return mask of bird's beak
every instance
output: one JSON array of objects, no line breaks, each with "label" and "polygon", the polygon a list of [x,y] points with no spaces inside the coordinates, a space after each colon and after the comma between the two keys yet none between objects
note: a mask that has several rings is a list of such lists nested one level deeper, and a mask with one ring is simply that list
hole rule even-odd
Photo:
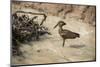
[{"label": "bird's beak", "polygon": [[54,30],[58,25],[59,23],[58,23],[54,26]]}]

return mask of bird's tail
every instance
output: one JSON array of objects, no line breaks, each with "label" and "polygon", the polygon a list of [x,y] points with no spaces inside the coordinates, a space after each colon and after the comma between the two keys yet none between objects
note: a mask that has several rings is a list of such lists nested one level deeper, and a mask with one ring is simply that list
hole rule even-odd
[{"label": "bird's tail", "polygon": [[76,37],[80,37],[80,34],[76,33]]}]

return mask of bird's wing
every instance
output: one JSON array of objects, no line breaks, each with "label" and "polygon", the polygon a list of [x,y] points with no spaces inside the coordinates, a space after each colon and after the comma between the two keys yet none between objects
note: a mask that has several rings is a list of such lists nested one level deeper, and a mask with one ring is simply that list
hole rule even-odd
[{"label": "bird's wing", "polygon": [[60,35],[65,38],[75,38],[76,36],[75,32],[74,32],[67,30],[63,30]]},{"label": "bird's wing", "polygon": [[74,34],[74,32],[67,30],[63,30],[61,34],[62,35],[66,35],[71,34],[71,36],[73,32]]}]

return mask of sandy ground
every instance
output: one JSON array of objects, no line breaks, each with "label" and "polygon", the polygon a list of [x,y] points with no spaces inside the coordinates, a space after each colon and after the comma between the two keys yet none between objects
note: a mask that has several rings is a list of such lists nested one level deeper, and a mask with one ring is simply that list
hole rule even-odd
[{"label": "sandy ground", "polygon": [[[45,22],[44,21],[44,26],[48,27],[50,32],[53,34],[51,35],[45,35],[41,37],[39,41],[33,41],[27,44],[22,44],[21,48],[20,48],[23,53],[25,58],[19,57],[18,56],[12,57],[12,64],[37,64],[54,63],[67,62],[84,61],[91,61],[95,60],[95,27],[92,26],[88,24],[84,23],[83,22],[83,21],[76,17],[69,15],[68,16],[67,14],[66,19],[61,19],[60,17],[52,16],[48,16]],[[60,20],[62,20],[66,22],[68,24],[64,26],[64,28],[80,34],[80,38],[72,39],[67,39],[65,43],[65,47],[62,47],[62,42],[63,42],[61,37],[59,36],[58,31],[58,27],[54,29],[53,28],[57,23]]]}]

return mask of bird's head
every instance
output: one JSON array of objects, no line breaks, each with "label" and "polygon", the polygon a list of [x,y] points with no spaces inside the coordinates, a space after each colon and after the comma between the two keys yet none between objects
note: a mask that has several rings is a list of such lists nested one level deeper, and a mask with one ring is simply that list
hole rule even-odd
[{"label": "bird's head", "polygon": [[58,25],[60,27],[65,25],[67,24],[63,21],[59,21],[54,27],[55,29]]}]

